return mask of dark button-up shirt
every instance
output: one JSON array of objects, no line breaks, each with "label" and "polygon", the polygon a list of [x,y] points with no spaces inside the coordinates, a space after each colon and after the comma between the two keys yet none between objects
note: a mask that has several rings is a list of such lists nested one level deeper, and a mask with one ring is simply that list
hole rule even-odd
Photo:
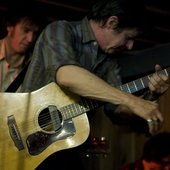
[{"label": "dark button-up shirt", "polygon": [[121,81],[118,73],[118,69],[116,60],[113,56],[109,56],[102,52],[99,48],[98,44],[95,39],[94,35],[91,29],[88,21],[86,17],[82,20],[77,22],[60,21],[56,21],[48,25],[44,31],[41,34],[36,43],[31,63],[26,76],[23,87],[22,91],[31,91],[36,90],[45,85],[55,80],[55,75],[58,68],[64,65],[76,65],[87,69],[100,77],[105,80],[109,83],[115,86],[119,85]]}]

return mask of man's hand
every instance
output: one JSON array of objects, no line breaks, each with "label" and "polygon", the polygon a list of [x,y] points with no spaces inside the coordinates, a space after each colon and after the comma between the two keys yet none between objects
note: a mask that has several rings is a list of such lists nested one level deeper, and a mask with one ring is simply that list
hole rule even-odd
[{"label": "man's hand", "polygon": [[[155,67],[155,72],[150,78],[150,80],[148,86],[151,93],[153,99],[158,99],[163,93],[167,91],[170,86],[170,79],[169,75],[168,75],[164,73],[164,74],[160,72],[162,69],[160,65],[156,64]],[[163,121],[163,117],[162,116],[158,109],[158,106],[155,102],[155,106],[153,102],[152,104],[154,105],[151,107],[148,106],[148,108],[153,108],[150,111],[150,117],[144,119],[148,120],[147,121],[150,133],[153,134],[157,132],[161,127]],[[146,109],[147,107],[147,103],[145,107]]]},{"label": "man's hand", "polygon": [[150,78],[150,80],[148,86],[150,90],[153,95],[157,95],[159,96],[168,90],[168,89],[170,85],[170,79],[168,75],[160,73],[159,71],[160,71],[163,69],[159,66],[161,65],[156,64],[158,65],[155,65],[155,71],[156,71]]},{"label": "man's hand", "polygon": [[136,98],[135,102],[134,104],[130,106],[130,109],[137,115],[143,118],[147,121],[149,129],[150,134],[154,134],[159,131],[164,120],[162,114],[159,109],[158,105],[159,104],[153,101],[150,101],[139,98]]}]

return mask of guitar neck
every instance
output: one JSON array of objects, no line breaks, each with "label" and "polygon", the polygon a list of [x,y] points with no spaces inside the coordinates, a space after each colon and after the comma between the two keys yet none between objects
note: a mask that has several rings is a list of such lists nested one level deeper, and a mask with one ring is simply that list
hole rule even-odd
[{"label": "guitar neck", "polygon": [[62,112],[63,118],[65,120],[72,118],[87,112],[94,109],[99,107],[101,106],[100,102],[97,102],[99,101],[83,98],[79,101],[81,102],[71,104],[63,107],[59,110]]},{"label": "guitar neck", "polygon": [[[77,103],[71,104],[61,108],[60,111],[63,112],[63,119],[66,120],[77,116],[87,112],[93,109],[100,107],[103,104],[98,101],[93,100],[84,98],[83,97],[79,103]],[[149,75],[144,77],[143,77],[117,87],[119,89],[122,91],[124,91],[130,93],[134,93],[141,90],[146,88],[148,87],[148,83],[150,78],[152,74]],[[170,71],[170,66],[169,68],[159,71],[158,74],[160,74],[169,75]]]},{"label": "guitar neck", "polygon": [[[124,91],[132,94],[133,93],[137,92],[148,87],[149,80],[152,75],[151,73],[150,75],[148,75],[146,76],[135,80],[122,85],[118,87],[116,87],[122,91]],[[158,74],[163,74],[168,76],[170,73],[170,67],[163,70],[159,71],[158,70]]]}]

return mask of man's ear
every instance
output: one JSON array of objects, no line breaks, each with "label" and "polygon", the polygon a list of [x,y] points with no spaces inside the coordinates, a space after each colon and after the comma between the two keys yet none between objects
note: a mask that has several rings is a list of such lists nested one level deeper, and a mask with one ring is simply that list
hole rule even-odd
[{"label": "man's ear", "polygon": [[118,27],[117,26],[119,21],[117,16],[111,16],[107,19],[106,26],[108,28],[114,29]]}]

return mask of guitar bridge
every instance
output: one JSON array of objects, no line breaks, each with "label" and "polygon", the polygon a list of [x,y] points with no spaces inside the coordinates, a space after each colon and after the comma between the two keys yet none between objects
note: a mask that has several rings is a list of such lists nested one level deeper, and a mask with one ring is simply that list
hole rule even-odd
[{"label": "guitar bridge", "polygon": [[8,122],[9,132],[12,139],[15,145],[18,149],[19,151],[24,149],[24,146],[19,132],[15,119],[13,115],[9,116],[8,117]]}]

